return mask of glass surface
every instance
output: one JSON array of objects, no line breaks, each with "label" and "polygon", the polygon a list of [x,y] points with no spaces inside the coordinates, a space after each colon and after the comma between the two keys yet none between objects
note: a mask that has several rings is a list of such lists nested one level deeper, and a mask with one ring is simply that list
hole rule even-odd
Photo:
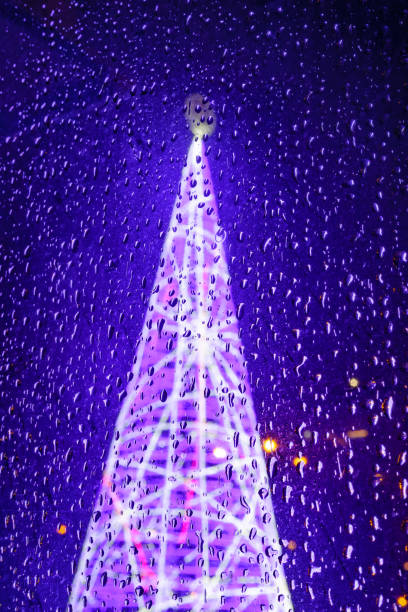
[{"label": "glass surface", "polygon": [[[117,609],[186,610],[259,609],[307,611],[398,611],[408,607],[407,426],[407,245],[406,118],[407,12],[402,2],[380,4],[307,2],[291,6],[272,2],[60,2],[3,2],[0,12],[2,32],[0,83],[1,189],[2,440],[0,557],[2,561],[0,602],[4,610],[48,610]],[[204,117],[210,127],[196,133],[185,98],[197,92],[214,113]],[[94,582],[78,587],[95,558]],[[132,461],[158,468],[156,477],[147,468],[134,472]],[[133,398],[143,369],[144,398]],[[134,411],[121,429],[121,418],[126,409]],[[187,249],[190,260],[173,263]],[[231,570],[221,575],[227,553]],[[165,318],[177,310],[178,321]],[[167,354],[162,371],[156,364]],[[194,197],[205,206],[190,206]]]}]

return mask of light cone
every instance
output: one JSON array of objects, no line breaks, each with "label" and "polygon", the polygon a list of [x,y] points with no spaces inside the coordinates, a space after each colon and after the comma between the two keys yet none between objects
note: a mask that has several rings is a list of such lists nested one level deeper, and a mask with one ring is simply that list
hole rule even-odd
[{"label": "light cone", "polygon": [[223,243],[224,234],[220,227],[208,161],[201,138],[194,138],[189,150],[146,316],[129,387],[117,421],[102,483],[89,526],[73,585],[69,604],[72,610],[151,610],[155,612],[173,610],[210,611],[267,610],[289,612],[292,607],[281,561],[282,553],[276,527],[267,472],[259,438],[233,301]]}]

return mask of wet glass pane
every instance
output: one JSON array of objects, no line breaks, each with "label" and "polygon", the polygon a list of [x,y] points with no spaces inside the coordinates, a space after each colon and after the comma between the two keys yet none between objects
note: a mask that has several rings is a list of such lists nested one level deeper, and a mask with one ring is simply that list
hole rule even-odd
[{"label": "wet glass pane", "polygon": [[3,610],[151,610],[396,611],[408,608],[407,425],[407,237],[406,126],[407,10],[403,3],[345,3],[307,2],[296,5],[273,2],[99,2],[67,0],[3,2],[0,12],[3,39],[0,77],[2,358],[1,363],[1,602]]}]

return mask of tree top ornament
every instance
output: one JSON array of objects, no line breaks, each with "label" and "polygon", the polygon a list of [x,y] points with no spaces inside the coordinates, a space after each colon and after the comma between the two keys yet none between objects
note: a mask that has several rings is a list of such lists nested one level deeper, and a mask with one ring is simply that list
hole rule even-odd
[{"label": "tree top ornament", "polygon": [[184,115],[187,121],[189,129],[197,137],[202,138],[210,136],[214,131],[216,124],[216,116],[213,103],[208,98],[197,93],[189,95],[184,104]]}]

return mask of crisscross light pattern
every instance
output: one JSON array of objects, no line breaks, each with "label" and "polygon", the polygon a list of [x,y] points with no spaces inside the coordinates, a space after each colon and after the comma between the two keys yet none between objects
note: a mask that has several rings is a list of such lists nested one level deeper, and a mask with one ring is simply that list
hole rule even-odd
[{"label": "crisscross light pattern", "polygon": [[148,309],[126,397],[118,418],[102,483],[85,539],[68,606],[68,610],[96,610],[211,611],[272,610],[276,612],[289,612],[292,607],[282,565],[282,551],[279,543],[265,463],[258,434],[223,246],[224,235],[219,225],[209,166],[202,140],[196,137],[190,146]]}]

